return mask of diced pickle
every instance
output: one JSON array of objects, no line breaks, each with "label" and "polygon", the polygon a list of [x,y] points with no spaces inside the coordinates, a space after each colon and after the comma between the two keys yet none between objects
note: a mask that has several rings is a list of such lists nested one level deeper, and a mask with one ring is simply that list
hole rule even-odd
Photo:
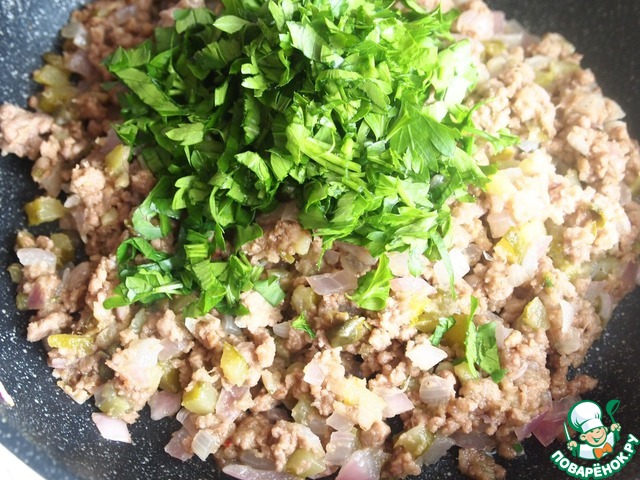
[{"label": "diced pickle", "polygon": [[223,352],[221,360],[221,368],[226,379],[237,386],[242,386],[248,377],[249,367],[246,361],[234,346],[226,342],[223,344]]},{"label": "diced pickle", "polygon": [[333,327],[328,331],[327,335],[331,345],[334,348],[340,347],[352,344],[360,340],[367,330],[365,319],[362,316],[348,320],[343,324]]},{"label": "diced pickle", "polygon": [[75,254],[75,248],[71,239],[69,236],[63,233],[55,233],[51,235],[51,239],[54,244],[58,249],[58,253],[57,255],[59,266],[61,266],[73,261]]},{"label": "diced pickle", "polygon": [[112,382],[107,382],[104,386],[100,395],[96,399],[96,407],[106,414],[113,417],[119,417],[128,412],[131,411],[132,407],[129,401],[125,397],[119,396]]},{"label": "diced pickle", "polygon": [[26,204],[24,208],[28,218],[29,225],[37,225],[42,223],[49,222],[62,218],[65,215],[66,211],[61,202],[57,199],[44,196],[38,198]]},{"label": "diced pickle", "polygon": [[53,52],[48,52],[43,55],[43,59],[45,63],[61,69],[65,69],[64,58],[60,55]]},{"label": "diced pickle", "polygon": [[160,389],[168,391],[172,393],[176,393],[180,391],[181,387],[180,381],[179,370],[171,365],[169,362],[160,362],[159,365],[163,371],[162,376],[160,380],[159,387]]},{"label": "diced pickle", "polygon": [[435,439],[435,435],[426,429],[425,425],[418,425],[403,433],[399,436],[394,445],[394,448],[402,447],[414,457],[412,458],[417,458],[429,449]]},{"label": "diced pickle", "polygon": [[38,96],[38,108],[44,112],[52,114],[68,104],[77,94],[77,89],[70,85],[66,85],[62,86],[47,86]]},{"label": "diced pickle", "polygon": [[183,393],[182,400],[182,406],[193,413],[200,415],[204,415],[215,412],[216,403],[218,399],[219,393],[213,385],[203,382],[196,382],[192,389]]},{"label": "diced pickle", "polygon": [[52,65],[45,65],[40,69],[35,71],[33,75],[34,80],[41,85],[50,86],[64,86],[69,84],[69,77],[70,73],[68,70]]},{"label": "diced pickle", "polygon": [[443,335],[442,343],[449,346],[453,346],[455,344],[462,345],[467,337],[467,333],[469,326],[469,319],[468,315],[457,314],[452,316],[455,321],[454,325]]},{"label": "diced pickle", "polygon": [[8,272],[13,283],[19,283],[21,282],[23,277],[23,273],[21,265],[17,263],[13,263],[7,268]]},{"label": "diced pickle", "polygon": [[326,468],[326,466],[323,459],[318,458],[313,452],[305,449],[296,449],[289,458],[285,467],[285,472],[304,478],[317,475],[323,472]]},{"label": "diced pickle", "polygon": [[526,305],[522,314],[519,319],[519,323],[526,325],[531,328],[536,330],[541,329],[547,330],[550,326],[547,316],[547,312],[545,307],[541,300],[536,296],[533,300]]},{"label": "diced pickle", "polygon": [[78,354],[88,355],[92,353],[94,349],[94,341],[93,337],[80,335],[68,334],[55,334],[49,336],[47,340],[50,347],[55,348],[73,351]]},{"label": "diced pickle", "polygon": [[309,287],[299,285],[293,290],[291,301],[291,305],[298,314],[314,312],[319,299],[318,295]]},{"label": "diced pickle", "polygon": [[318,416],[319,414],[317,409],[311,405],[310,401],[306,398],[300,399],[292,410],[291,413],[292,418],[298,423],[305,425],[309,425],[309,416]]},{"label": "diced pickle", "polygon": [[16,308],[21,311],[24,311],[28,309],[28,295],[24,293],[18,293],[16,297]]},{"label": "diced pickle", "polygon": [[502,255],[509,263],[518,263],[522,261],[532,242],[538,238],[547,234],[544,224],[540,222],[533,221],[524,224],[518,227],[511,227],[494,248],[495,252]]},{"label": "diced pickle", "polygon": [[466,361],[454,366],[454,373],[461,383],[465,383],[468,381],[478,378],[471,370],[468,363]]},{"label": "diced pickle", "polygon": [[131,147],[119,144],[105,156],[105,173],[115,180],[116,187],[125,188],[129,185],[129,160],[131,153]]}]

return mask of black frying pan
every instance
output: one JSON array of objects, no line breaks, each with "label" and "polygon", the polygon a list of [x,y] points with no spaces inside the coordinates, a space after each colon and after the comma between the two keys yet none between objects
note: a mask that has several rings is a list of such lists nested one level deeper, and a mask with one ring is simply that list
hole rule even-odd
[{"label": "black frying pan", "polygon": [[[0,158],[0,378],[18,404],[12,409],[0,404],[0,442],[49,480],[80,479],[131,480],[158,479],[222,479],[213,462],[190,461],[184,464],[167,456],[162,449],[178,426],[175,420],[150,421],[146,412],[132,428],[134,446],[102,440],[90,419],[91,405],[78,406],[57,387],[46,364],[44,351],[39,344],[29,344],[25,339],[27,316],[14,308],[15,290],[4,267],[15,260],[12,248],[16,231],[25,225],[21,206],[33,198],[35,187],[29,177],[30,164],[13,157]],[[517,18],[535,33],[560,31],[585,54],[584,64],[594,70],[605,92],[618,101],[626,112],[632,136],[640,137],[640,0],[491,0],[489,5],[506,11],[509,17]],[[34,88],[28,74],[40,64],[40,54],[56,45],[56,33],[67,20],[69,12],[83,2],[75,0],[0,0],[0,101],[24,105],[28,94]],[[595,345],[581,370],[600,379],[599,387],[587,397],[603,405],[613,397],[622,401],[616,417],[625,432],[640,435],[640,380],[637,373],[640,363],[640,327],[638,320],[640,309],[640,290],[636,290],[617,309],[603,338]],[[510,479],[530,480],[570,478],[552,466],[549,456],[560,444],[543,449],[534,438],[525,443],[526,455],[507,464]],[[454,452],[450,452],[438,465],[425,471],[420,478],[459,479]],[[613,479],[636,480],[640,478],[640,456]]]}]

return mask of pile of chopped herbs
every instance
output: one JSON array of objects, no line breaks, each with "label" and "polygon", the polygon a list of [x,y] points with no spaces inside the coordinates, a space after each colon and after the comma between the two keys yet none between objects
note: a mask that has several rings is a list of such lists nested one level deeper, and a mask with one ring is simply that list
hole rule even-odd
[{"label": "pile of chopped herbs", "polygon": [[[477,136],[501,146],[509,140],[490,137],[473,126],[470,109],[460,104],[477,79],[468,42],[455,42],[449,32],[457,12],[425,11],[409,0],[400,9],[394,0],[224,0],[220,15],[206,8],[175,11],[175,26],[156,29],[152,39],[130,50],[119,49],[105,62],[109,70],[127,88],[121,99],[123,122],[116,128],[120,139],[140,155],[158,182],[131,218],[134,235],[117,249],[121,283],[105,306],[112,307],[140,302],[146,304],[168,296],[199,293],[194,311],[242,312],[239,295],[254,288],[275,306],[285,298],[276,279],[266,279],[261,267],[251,265],[239,246],[263,235],[255,217],[293,199],[298,205],[300,224],[322,238],[326,248],[336,239],[367,247],[375,257],[390,251],[409,251],[411,272],[419,274],[419,257],[445,258],[451,219],[449,205],[452,200],[472,200],[468,186],[484,187],[489,172],[472,158]],[[353,299],[371,309],[384,308],[388,294],[388,262],[380,262],[376,271],[361,278]],[[159,252],[149,242],[175,234],[176,254]]]}]

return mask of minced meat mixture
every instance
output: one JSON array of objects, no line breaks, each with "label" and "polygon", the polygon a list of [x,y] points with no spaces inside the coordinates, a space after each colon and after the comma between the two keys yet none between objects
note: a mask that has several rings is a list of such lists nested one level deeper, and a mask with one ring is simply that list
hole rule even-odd
[{"label": "minced meat mixture", "polygon": [[[321,241],[295,221],[295,210],[290,204],[260,219],[265,235],[242,248],[250,261],[278,274],[287,298],[276,308],[253,290],[241,296],[248,313],[234,318],[214,310],[199,318],[185,317],[180,299],[160,301],[150,307],[103,308],[118,282],[115,248],[130,235],[129,216],[154,185],[154,178],[137,156],[114,177],[104,159],[121,145],[110,125],[118,119],[117,91],[104,91],[99,85],[110,78],[100,61],[119,45],[132,46],[147,38],[155,26],[171,24],[173,9],[203,6],[203,0],[182,0],[176,5],[148,0],[99,0],[74,13],[65,31],[63,55],[47,55],[47,64],[68,81],[42,81],[45,90],[30,99],[31,112],[9,104],[0,107],[0,149],[33,161],[33,178],[52,199],[62,194],[66,214],[60,220],[61,233],[48,237],[19,232],[15,245],[21,265],[11,268],[18,285],[18,306],[34,312],[27,331],[29,341],[46,341],[49,363],[60,387],[78,403],[93,397],[100,411],[131,424],[148,403],[153,419],[176,414],[181,424],[165,450],[181,460],[213,455],[227,474],[240,476],[254,470],[288,471],[280,478],[329,474],[339,469],[355,476],[362,467],[374,477],[396,478],[419,473],[424,464],[435,463],[452,445],[459,445],[459,468],[472,479],[501,479],[506,475],[490,453],[512,458],[520,453],[513,446],[536,431],[531,422],[595,387],[597,380],[581,374],[568,378],[569,367],[578,367],[608,321],[615,304],[635,285],[640,206],[635,196],[640,162],[638,144],[630,138],[619,106],[601,93],[591,71],[582,68],[573,46],[557,33],[535,38],[479,0],[457,2],[462,13],[455,24],[456,35],[470,38],[480,77],[478,86],[466,102],[480,105],[474,113],[477,126],[491,133],[506,129],[520,138],[520,143],[495,156],[489,146],[477,153],[478,161],[499,168],[485,191],[475,191],[476,203],[452,203],[453,229],[451,250],[456,296],[452,296],[444,263],[425,260],[421,277],[411,277],[404,254],[390,254],[391,298],[382,312],[362,310],[341,289],[319,294],[308,279],[341,272],[344,285],[374,268],[375,260],[364,248],[338,242],[323,254]],[[495,321],[500,364],[507,374],[497,383],[489,377],[473,378],[453,360],[464,357],[464,332],[451,328],[436,347],[429,340],[440,317],[467,318],[472,296],[477,299],[476,326]],[[399,416],[405,432],[396,437],[386,421]],[[242,373],[240,386],[223,369],[223,361]],[[172,252],[173,238],[153,242],[158,250]],[[303,313],[312,333],[291,325]],[[73,264],[76,247],[86,251],[86,260]],[[442,9],[453,8],[455,1],[441,0]]]}]

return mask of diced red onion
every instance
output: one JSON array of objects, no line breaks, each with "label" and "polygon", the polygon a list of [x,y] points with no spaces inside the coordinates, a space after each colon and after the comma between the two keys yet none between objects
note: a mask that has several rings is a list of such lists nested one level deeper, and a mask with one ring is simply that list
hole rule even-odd
[{"label": "diced red onion", "polygon": [[127,443],[131,443],[131,437],[127,425],[123,420],[111,417],[101,413],[92,413],[92,419],[96,425],[100,433],[105,439]]},{"label": "diced red onion", "polygon": [[488,435],[483,433],[477,432],[466,433],[456,432],[450,437],[458,447],[465,448],[470,448],[480,450],[484,450],[494,446],[494,440]]},{"label": "diced red onion", "polygon": [[604,292],[600,296],[600,303],[599,314],[602,320],[606,323],[611,318],[614,308],[613,300],[611,294]]},{"label": "diced red onion", "polygon": [[537,270],[539,261],[542,256],[545,255],[552,240],[552,236],[544,236],[534,239],[524,256],[521,264],[529,276],[533,277]]},{"label": "diced red onion", "polygon": [[189,340],[184,339],[178,342],[175,342],[165,338],[162,342],[163,348],[158,355],[158,361],[165,361],[175,357],[182,353],[184,353],[189,350],[190,343]]},{"label": "diced red onion", "polygon": [[226,474],[240,480],[299,480],[299,477],[283,472],[263,470],[253,468],[247,465],[235,464],[231,464],[223,467],[222,470]]},{"label": "diced red onion", "polygon": [[166,417],[173,417],[181,408],[181,395],[177,393],[173,393],[166,391],[157,391],[148,401],[150,409],[150,415],[152,420],[159,420]]},{"label": "diced red onion", "polygon": [[327,418],[326,424],[338,431],[349,431],[353,428],[354,424],[349,418],[335,411]]},{"label": "diced red onion", "polygon": [[553,402],[551,409],[544,414],[543,418],[539,420],[531,430],[533,434],[543,446],[547,447],[560,435],[563,430],[563,425],[570,407],[581,400],[579,396],[572,396],[566,397],[556,402]]},{"label": "diced red onion", "polygon": [[406,252],[398,253],[400,252],[390,252],[387,254],[389,261],[389,266],[390,270],[394,276],[399,277],[405,277],[410,276],[410,273],[408,265],[409,261],[409,254]]},{"label": "diced red onion", "polygon": [[428,370],[447,358],[447,353],[443,350],[434,346],[429,343],[416,344],[412,349],[407,349],[406,356],[412,361],[413,365],[423,370]]},{"label": "diced red onion", "polygon": [[220,415],[230,422],[235,421],[242,412],[243,410],[238,407],[239,400],[242,400],[249,390],[248,387],[239,387],[235,386],[228,390],[223,388],[216,404],[216,414]]},{"label": "diced red onion", "polygon": [[640,265],[632,262],[629,262],[626,266],[621,277],[621,281],[626,287],[630,287],[635,285],[637,277],[640,271]]},{"label": "diced red onion", "polygon": [[455,443],[451,438],[439,435],[436,435],[434,441],[424,454],[419,457],[416,461],[419,465],[431,465],[437,463]]},{"label": "diced red onion", "polygon": [[87,31],[83,25],[83,24],[75,20],[71,20],[70,22],[61,29],[60,33],[63,38],[72,39],[75,46],[82,48],[87,45]]},{"label": "diced red onion", "polygon": [[46,302],[45,293],[43,289],[39,283],[35,283],[27,299],[27,308],[30,310],[37,310],[41,309],[45,306]]},{"label": "diced red onion", "polygon": [[0,400],[5,403],[10,407],[14,407],[15,406],[15,402],[2,383],[1,381],[0,384]]},{"label": "diced red onion", "polygon": [[137,384],[142,388],[145,386],[151,386],[150,382],[155,382],[154,378],[157,371],[158,355],[164,348],[160,340],[153,338],[149,338],[141,340],[135,340],[129,344],[129,346],[113,357],[111,361],[112,369],[122,376]]},{"label": "diced red onion", "polygon": [[532,277],[522,265],[517,264],[509,265],[508,274],[506,280],[511,286],[515,288],[520,286],[529,281]]},{"label": "diced red onion", "polygon": [[191,335],[195,336],[196,332],[196,326],[199,322],[199,320],[195,318],[189,317],[185,317],[184,324],[185,324],[185,328],[191,333]]},{"label": "diced red onion", "polygon": [[403,292],[419,294],[425,296],[433,295],[437,290],[422,278],[410,276],[405,277],[393,278],[390,283],[391,285],[391,289],[397,292]]},{"label": "diced red onion", "polygon": [[138,8],[134,5],[129,5],[119,9],[115,11],[112,18],[115,24],[120,25],[124,24],[128,20],[135,17]]},{"label": "diced red onion", "polygon": [[289,321],[285,321],[274,325],[273,330],[274,334],[279,337],[284,338],[288,338],[290,333],[291,326],[291,322]]},{"label": "diced red onion", "polygon": [[420,398],[425,404],[434,406],[446,404],[455,394],[454,385],[456,381],[452,378],[443,378],[437,375],[426,375],[422,380],[420,384]]},{"label": "diced red onion", "polygon": [[321,386],[326,376],[325,372],[324,372],[316,360],[315,360],[308,363],[304,368],[304,375],[303,380],[307,383],[311,385],[317,386]]},{"label": "diced red onion", "polygon": [[397,388],[377,389],[374,393],[378,394],[386,403],[386,406],[383,411],[383,418],[390,418],[413,409],[415,407],[405,392]]},{"label": "diced red onion", "polygon": [[183,408],[178,411],[176,415],[176,419],[182,424],[184,425],[185,421],[191,414],[191,412],[185,408]]},{"label": "diced red onion", "polygon": [[242,330],[235,322],[233,316],[226,314],[223,319],[222,324],[224,331],[229,335],[238,336],[242,335]]},{"label": "diced red onion", "polygon": [[529,153],[539,148],[539,142],[535,141],[528,140],[524,140],[519,143],[518,147],[522,150],[527,153]]},{"label": "diced red onion", "polygon": [[34,178],[40,185],[46,191],[50,197],[55,198],[58,196],[61,190],[62,182],[62,171],[60,165],[56,164],[51,170],[49,170],[47,175],[39,178]]},{"label": "diced red onion", "polygon": [[214,435],[209,431],[205,429],[198,431],[194,437],[191,446],[194,454],[204,461],[206,460],[209,455],[217,451],[222,444],[223,440],[220,436]]},{"label": "diced red onion", "polygon": [[372,256],[367,248],[360,246],[344,242],[336,241],[334,245],[335,248],[338,248],[354,257],[357,261],[367,266],[372,266],[376,264],[377,260]]},{"label": "diced red onion", "polygon": [[494,28],[494,34],[500,34],[504,31],[506,24],[506,15],[504,11],[495,10],[497,11],[492,11],[493,24]]},{"label": "diced red onion", "polygon": [[330,440],[326,448],[325,460],[328,464],[343,466],[355,450],[356,446],[356,436],[350,431],[336,431],[331,434]]},{"label": "diced red onion", "polygon": [[495,321],[495,334],[497,347],[500,349],[504,349],[504,343],[506,339],[511,333],[513,329],[506,327],[502,321]]},{"label": "diced red onion", "polygon": [[80,49],[75,52],[71,55],[65,56],[65,67],[69,70],[80,75],[85,78],[93,78],[96,74],[96,70],[89,60],[85,51]]},{"label": "diced red onion", "polygon": [[38,248],[19,248],[16,252],[18,259],[23,266],[29,266],[43,263],[51,267],[55,267],[57,260],[54,253]]},{"label": "diced red onion", "polygon": [[509,229],[515,225],[514,219],[512,217],[511,213],[503,210],[499,212],[492,212],[487,215],[487,222],[489,226],[491,232],[491,236],[495,239],[501,238],[506,234]]},{"label": "diced red onion", "polygon": [[69,195],[66,199],[63,205],[65,208],[70,209],[76,207],[80,205],[81,201],[79,196],[74,194],[75,195]]},{"label": "diced red onion", "polygon": [[378,449],[362,449],[354,452],[340,470],[335,480],[379,480],[381,469],[388,456]]},{"label": "diced red onion", "polygon": [[548,411],[545,411],[535,417],[528,423],[522,426],[516,428],[514,431],[518,440],[521,441],[531,436],[532,433],[544,419]]},{"label": "diced red onion", "polygon": [[56,369],[66,369],[70,367],[71,365],[68,359],[59,357],[54,357],[56,358],[49,358],[48,363],[49,367]]},{"label": "diced red onion", "polygon": [[[453,271],[454,281],[457,281],[464,277],[470,270],[468,259],[459,249],[452,249],[449,253],[449,258]],[[434,265],[434,272],[440,286],[444,286],[448,287],[449,283],[449,274],[443,260],[439,260]]]},{"label": "diced red onion", "polygon": [[275,469],[275,463],[270,458],[262,456],[254,449],[250,449],[242,452],[239,457],[240,461],[244,464],[255,469],[261,470],[272,471]]},{"label": "diced red onion", "polygon": [[357,277],[352,271],[342,270],[336,272],[305,277],[307,281],[314,292],[320,295],[326,295],[339,293],[343,293],[354,290],[357,286]]},{"label": "diced red onion", "polygon": [[459,31],[466,34],[473,33],[480,40],[488,40],[494,35],[494,21],[493,12],[486,10],[482,10],[468,9],[461,14],[457,19],[455,23]]},{"label": "diced red onion", "polygon": [[337,264],[340,259],[340,253],[334,250],[327,250],[324,254],[324,255],[323,259],[325,264],[329,265],[334,266]]},{"label": "diced red onion", "polygon": [[575,314],[575,309],[572,304],[564,300],[560,300],[559,303],[561,311],[562,317],[562,332],[567,332],[571,326],[572,326]]},{"label": "diced red onion", "polygon": [[164,448],[165,452],[174,458],[178,459],[184,462],[188,460],[193,457],[193,453],[189,452],[184,445],[185,441],[191,437],[189,433],[186,428],[181,428],[181,429],[173,433],[172,438]]},{"label": "diced red onion", "polygon": [[307,420],[308,426],[312,433],[318,437],[324,437],[329,431],[328,426],[324,417],[317,415],[310,415]]}]

